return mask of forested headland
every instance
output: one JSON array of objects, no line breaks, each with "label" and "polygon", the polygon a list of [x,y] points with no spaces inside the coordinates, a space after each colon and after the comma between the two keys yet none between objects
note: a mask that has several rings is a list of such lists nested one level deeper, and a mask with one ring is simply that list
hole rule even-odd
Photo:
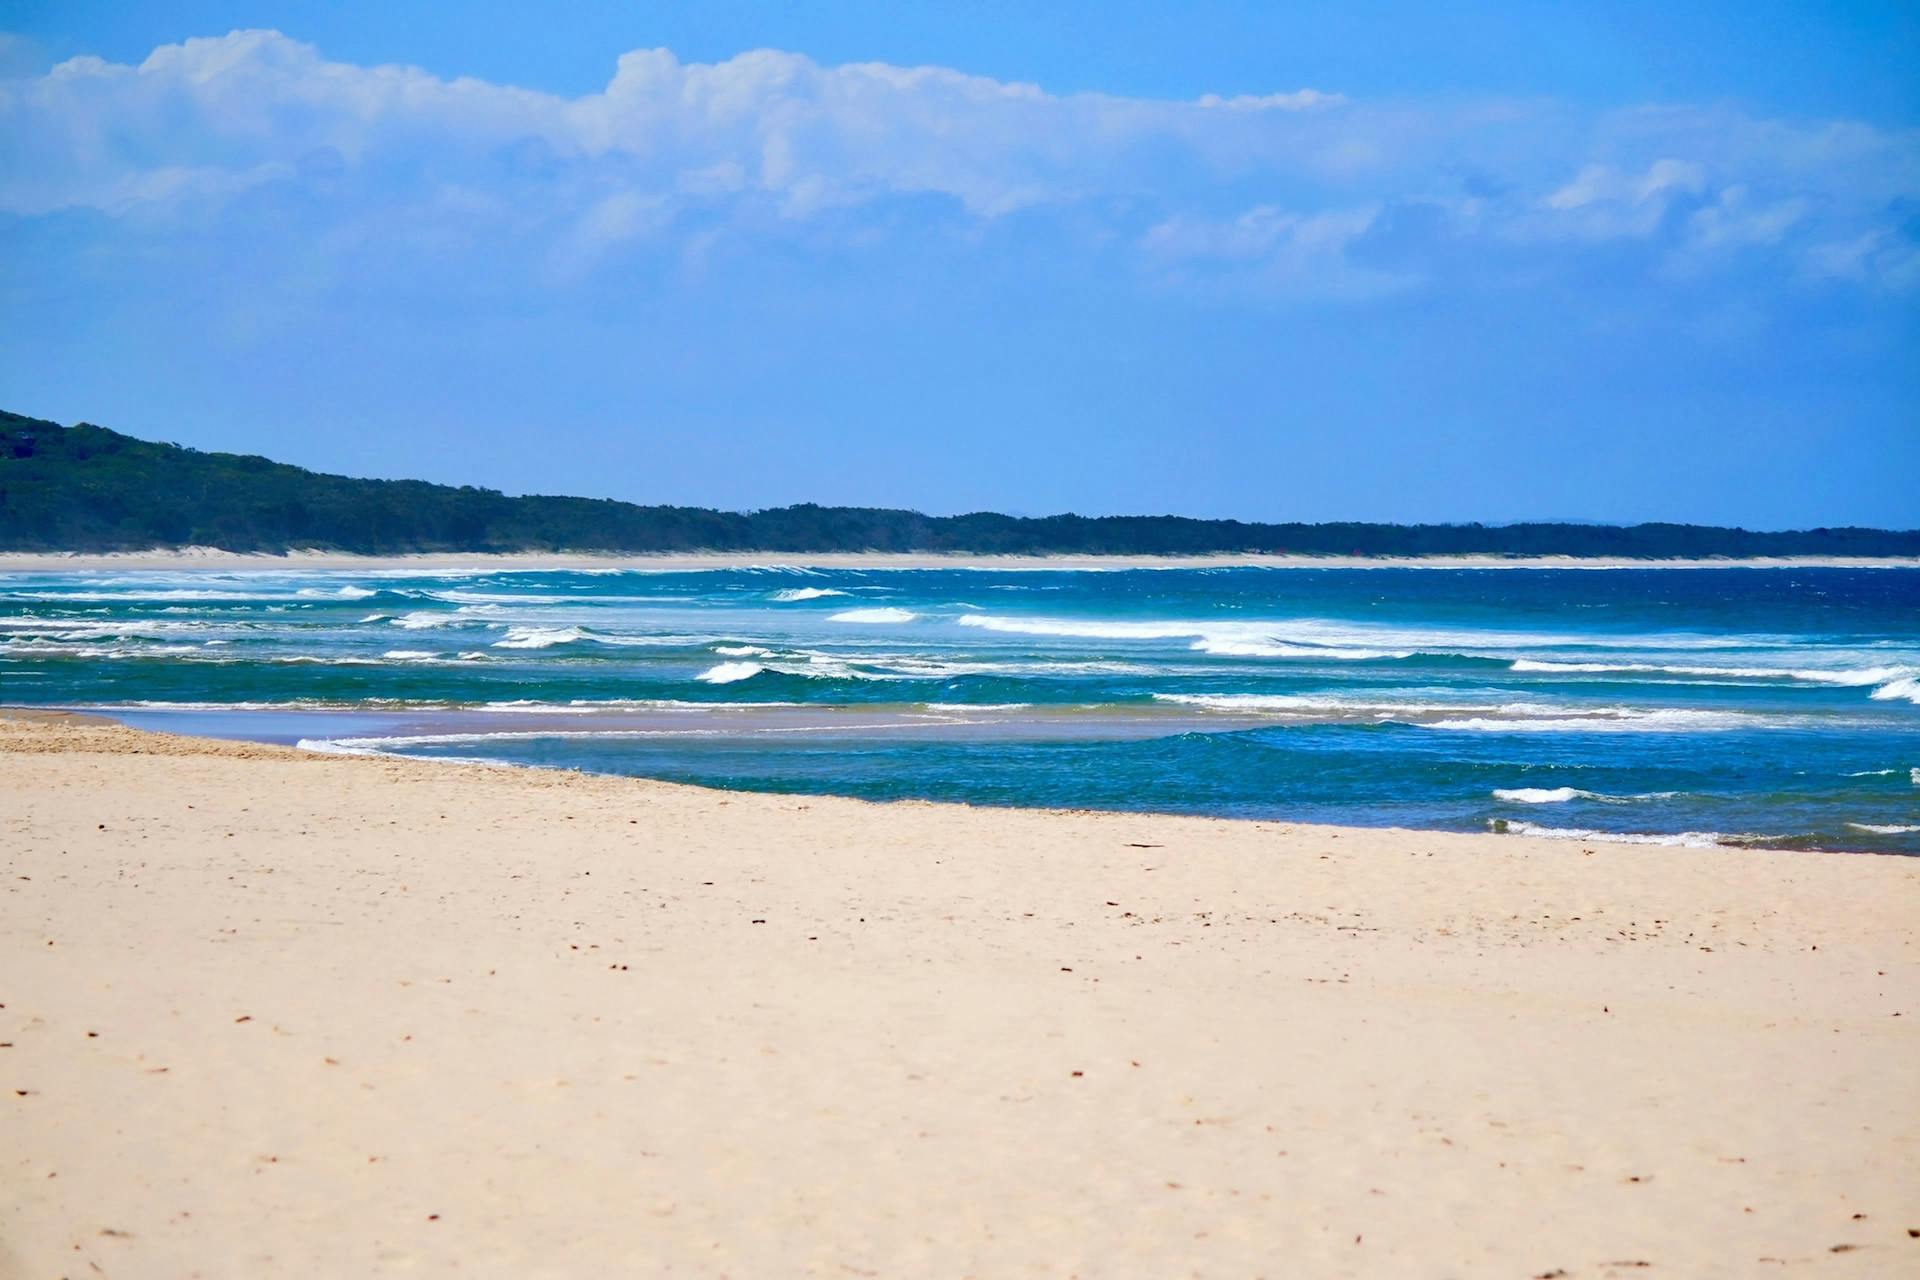
[{"label": "forested headland", "polygon": [[410,480],[371,480],[320,473],[254,456],[206,451],[147,441],[88,423],[73,427],[0,411],[0,550],[97,552],[204,546],[245,553],[313,549],[369,554],[542,551],[663,552],[713,551],[1173,555],[1245,553],[1399,556],[1483,554],[1649,558],[1920,555],[1920,532],[1846,527],[1773,532],[1667,523],[1615,526],[1578,523],[1464,524],[1254,523],[1163,515],[1023,518],[987,512],[935,517],[907,510],[801,505],[742,512],[558,496],[510,496],[494,490]]}]

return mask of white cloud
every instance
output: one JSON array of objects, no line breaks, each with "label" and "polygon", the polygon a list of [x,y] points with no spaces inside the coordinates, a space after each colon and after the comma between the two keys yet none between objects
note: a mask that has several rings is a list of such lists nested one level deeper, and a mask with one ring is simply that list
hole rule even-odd
[{"label": "white cloud", "polygon": [[1344,104],[1347,100],[1344,95],[1307,89],[1292,92],[1225,97],[1215,94],[1204,95],[1196,101],[1203,108],[1239,111],[1305,111],[1328,108]]},{"label": "white cloud", "polygon": [[1792,198],[1757,204],[1746,187],[1736,185],[1722,189],[1715,203],[1695,212],[1689,219],[1689,237],[1698,248],[1712,249],[1776,245],[1812,212],[1811,202],[1804,198]]},{"label": "white cloud", "polygon": [[[245,31],[161,47],[136,66],[78,57],[35,77],[0,81],[0,210],[33,217],[81,208],[113,216],[205,218],[220,206],[284,188],[315,195],[308,217],[371,228],[402,218],[439,220],[450,232],[421,242],[459,244],[491,222],[516,237],[542,237],[552,262],[575,274],[624,249],[680,234],[710,243],[714,220],[745,220],[763,231],[927,199],[942,216],[986,224],[1015,215],[1060,215],[1097,242],[1133,243],[1164,274],[1240,261],[1275,290],[1361,292],[1445,273],[1467,248],[1568,255],[1594,244],[1663,244],[1701,269],[1771,254],[1781,273],[1893,282],[1911,277],[1912,234],[1891,211],[1920,199],[1920,134],[1851,123],[1759,120],[1720,108],[1660,107],[1594,113],[1544,102],[1369,103],[1313,88],[1181,102],[1047,91],[944,68],[862,63],[828,68],[798,54],[760,49],[716,63],[685,63],[660,48],[624,54],[604,91],[571,98],[406,67],[341,64],[275,32]],[[1390,230],[1391,267],[1357,265],[1356,248]],[[1386,208],[1423,209],[1424,222],[1378,225]]]},{"label": "white cloud", "polygon": [[1663,158],[1650,165],[1645,172],[1637,175],[1625,174],[1604,165],[1589,165],[1583,168],[1574,180],[1546,197],[1544,205],[1555,210],[1575,210],[1600,204],[1645,206],[1675,192],[1698,194],[1706,184],[1703,166],[1671,158]]}]

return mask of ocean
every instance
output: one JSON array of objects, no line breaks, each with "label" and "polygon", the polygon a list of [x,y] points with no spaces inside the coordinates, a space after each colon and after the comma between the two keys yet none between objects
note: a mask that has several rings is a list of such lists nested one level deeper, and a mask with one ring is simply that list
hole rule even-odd
[{"label": "ocean", "polygon": [[0,703],[103,711],[138,727],[298,744],[310,750],[574,768],[748,790],[1206,815],[1641,841],[1683,847],[1750,844],[1920,854],[1920,569],[1235,568],[818,570],[772,565],[703,571],[368,570],[0,573]]}]

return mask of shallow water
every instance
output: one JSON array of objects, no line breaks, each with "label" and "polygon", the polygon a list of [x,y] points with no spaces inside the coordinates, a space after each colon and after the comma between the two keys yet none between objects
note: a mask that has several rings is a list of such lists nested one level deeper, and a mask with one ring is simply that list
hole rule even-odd
[{"label": "shallow water", "polygon": [[0,574],[0,702],[102,708],[142,726],[307,744],[310,748],[565,766],[751,789],[1271,817],[1356,824],[1627,835],[1683,845],[1749,842],[1920,853],[1920,569],[808,570],[774,567],[720,571],[87,573]]}]

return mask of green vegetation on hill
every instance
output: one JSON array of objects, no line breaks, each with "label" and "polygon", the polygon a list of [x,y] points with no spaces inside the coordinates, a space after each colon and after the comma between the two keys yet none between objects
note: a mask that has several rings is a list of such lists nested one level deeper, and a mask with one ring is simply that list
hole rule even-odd
[{"label": "green vegetation on hill", "polygon": [[317,473],[260,457],[208,452],[140,440],[95,425],[61,425],[0,411],[0,550],[93,552],[198,545],[253,552],[313,548],[362,553],[548,551],[968,552],[990,554],[1190,554],[1226,552],[1422,555],[1478,553],[1662,558],[1781,555],[1920,556],[1920,532],[1843,528],[1778,533],[1673,524],[1618,526],[1553,523],[1507,525],[1261,524],[1167,516],[1015,518],[990,512],[934,518],[911,511],[802,505],[745,513],[551,496],[510,497],[492,490],[409,481],[364,480]]}]

